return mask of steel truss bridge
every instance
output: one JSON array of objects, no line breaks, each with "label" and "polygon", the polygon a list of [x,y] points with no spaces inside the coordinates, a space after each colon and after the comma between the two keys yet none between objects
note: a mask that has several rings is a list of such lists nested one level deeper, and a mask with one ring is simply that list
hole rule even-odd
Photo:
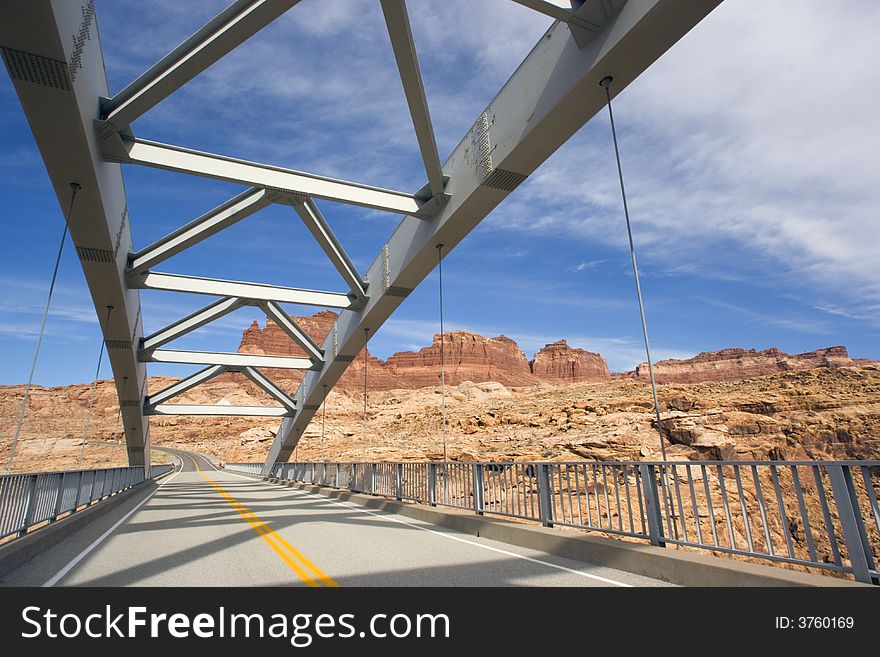
[{"label": "steel truss bridge", "polygon": [[[71,183],[80,185],[68,226],[98,314],[119,397],[130,465],[150,465],[149,417],[159,414],[276,416],[282,420],[262,470],[267,475],[277,463],[286,462],[320,404],[367,341],[436,265],[438,244],[446,254],[607,103],[600,79],[613,76],[612,95],[618,94],[721,2],[717,0],[513,0],[556,19],[443,163],[439,158],[414,41],[404,0],[380,0],[425,169],[426,185],[415,191],[395,191],[158,142],[134,134],[132,122],[284,13],[295,10],[299,0],[238,0],[116,94],[109,95],[93,0],[6,0],[0,34],[3,59],[30,124],[62,209],[71,203]],[[348,290],[322,291],[181,275],[156,270],[168,259],[271,204],[291,205],[348,286]],[[241,184],[244,191],[150,245],[133,245],[122,168],[137,165]],[[247,304],[261,308],[308,356],[300,358],[168,349],[170,342]],[[365,207],[400,215],[400,223],[364,273],[357,270],[312,199]],[[224,372],[240,372],[278,401],[275,407],[255,407],[172,404],[168,400]],[[144,335],[140,291],[147,289],[200,294],[213,299],[207,306],[149,335]],[[301,304],[339,309],[341,313],[321,346],[315,343],[280,304]],[[162,391],[147,390],[147,363],[151,362],[186,363],[205,367]],[[260,369],[305,369],[305,377],[293,396],[289,396]]]}]

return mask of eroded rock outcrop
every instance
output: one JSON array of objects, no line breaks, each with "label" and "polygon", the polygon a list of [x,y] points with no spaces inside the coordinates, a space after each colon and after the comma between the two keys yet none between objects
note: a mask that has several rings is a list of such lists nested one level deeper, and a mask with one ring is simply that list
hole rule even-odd
[{"label": "eroded rock outcrop", "polygon": [[[654,372],[656,383],[695,383],[709,381],[737,381],[753,377],[818,368],[830,368],[854,365],[844,346],[834,346],[800,354],[790,355],[776,348],[759,351],[752,349],[727,349],[711,352],[703,352],[692,358],[684,360],[673,359],[660,361],[654,364]],[[649,376],[647,364],[642,362],[630,375],[634,378],[648,380]]]},{"label": "eroded rock outcrop", "polygon": [[607,361],[598,354],[569,346],[566,340],[562,339],[553,343],[548,344],[537,353],[531,364],[533,375],[550,382],[569,383],[600,381],[607,381],[611,379]]},{"label": "eroded rock outcrop", "polygon": [[[465,331],[455,331],[446,334],[444,340],[445,380],[448,385],[457,385],[466,381],[476,382],[493,381],[514,386],[525,386],[537,384],[541,380],[532,375],[528,360],[515,341],[505,336],[490,338]],[[431,346],[423,348],[416,352],[397,352],[385,362],[399,376],[408,382],[408,387],[421,387],[439,384],[441,336],[435,335]]]}]

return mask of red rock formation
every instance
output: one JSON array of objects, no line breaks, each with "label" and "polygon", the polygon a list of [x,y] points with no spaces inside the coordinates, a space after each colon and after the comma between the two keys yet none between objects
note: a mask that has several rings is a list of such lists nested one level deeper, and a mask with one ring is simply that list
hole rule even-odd
[{"label": "red rock formation", "polygon": [[[492,338],[464,331],[456,331],[445,334],[446,384],[455,385],[468,380],[476,382],[495,381],[510,386],[530,386],[544,381],[557,384],[609,380],[613,378],[632,378],[648,380],[647,364],[641,364],[632,372],[610,375],[606,361],[600,355],[571,347],[563,340],[546,345],[530,363],[514,341],[504,335]],[[736,349],[705,352],[686,360],[665,360],[654,364],[657,383],[694,383],[708,381],[734,381],[786,371],[857,365],[848,355],[845,347],[837,346],[791,356],[773,347],[763,351]],[[415,352],[398,352],[385,361],[368,355],[368,388],[372,390],[425,387],[439,384],[440,336],[435,334],[432,345]],[[305,353],[276,325],[269,320],[263,329],[255,322],[244,331],[239,349],[240,353],[267,354],[302,357]],[[321,346],[337,317],[333,311],[325,310],[312,315],[294,319]],[[363,386],[364,354],[361,350],[338,383],[342,389],[357,390]],[[294,370],[268,370],[270,376],[285,383],[285,387],[296,387],[304,373]],[[241,375],[228,375],[233,380],[245,382]]]},{"label": "red rock formation", "polygon": [[[445,370],[445,380],[448,385],[457,385],[464,381],[482,382],[493,381],[512,386],[524,386],[537,384],[540,380],[531,374],[528,360],[515,341],[505,336],[491,338],[464,331],[455,331],[446,334],[444,344]],[[421,387],[438,384],[439,378],[440,354],[440,336],[435,334],[432,346],[423,348],[417,352],[400,352],[391,356],[386,363],[398,375],[409,383],[409,387]]]},{"label": "red rock formation", "polygon": [[531,364],[533,374],[544,380],[563,383],[602,381],[610,380],[610,374],[607,363],[600,355],[580,349],[570,347],[565,339],[548,344],[537,353]]},{"label": "red rock formation", "polygon": [[[685,360],[671,359],[657,362],[654,366],[654,372],[656,383],[694,383],[706,381],[734,381],[788,371],[801,370],[823,367],[837,367],[853,365],[853,361],[849,358],[846,348],[842,346],[835,346],[795,355],[790,355],[774,347],[763,351],[736,349],[725,349],[713,352],[703,352],[692,358]],[[647,364],[642,362],[631,374],[634,378],[647,380],[649,376]]]}]

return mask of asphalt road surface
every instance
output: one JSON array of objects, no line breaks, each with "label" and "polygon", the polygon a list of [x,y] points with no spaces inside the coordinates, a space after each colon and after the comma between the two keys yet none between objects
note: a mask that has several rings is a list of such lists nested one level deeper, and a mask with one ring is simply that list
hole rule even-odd
[{"label": "asphalt road surface", "polygon": [[477,537],[396,515],[288,488],[281,488],[246,476],[217,470],[205,456],[169,449],[179,462],[177,471],[108,512],[3,578],[2,586],[540,586],[665,586],[664,582]]}]

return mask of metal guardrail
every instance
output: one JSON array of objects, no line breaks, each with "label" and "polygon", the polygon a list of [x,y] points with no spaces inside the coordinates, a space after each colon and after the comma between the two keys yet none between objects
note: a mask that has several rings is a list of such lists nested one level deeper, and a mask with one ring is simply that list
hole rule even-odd
[{"label": "metal guardrail", "polygon": [[[852,575],[857,581],[880,584],[880,461],[749,461],[615,462],[397,463],[276,463],[271,476],[398,499],[470,510],[474,512],[542,522],[546,526],[561,525],[643,540],[657,546],[672,545],[801,565]],[[262,464],[229,464],[225,467],[259,475]]]},{"label": "metal guardrail", "polygon": [[[54,522],[62,514],[75,512],[84,507],[144,482],[144,466],[88,470],[0,475],[0,539],[13,535],[22,536],[33,526],[46,522]],[[154,478],[173,470],[173,466],[169,464],[151,465],[151,477]]]},{"label": "metal guardrail", "polygon": [[228,470],[241,472],[256,475],[260,475],[263,468],[263,463],[226,463],[223,467]]}]

